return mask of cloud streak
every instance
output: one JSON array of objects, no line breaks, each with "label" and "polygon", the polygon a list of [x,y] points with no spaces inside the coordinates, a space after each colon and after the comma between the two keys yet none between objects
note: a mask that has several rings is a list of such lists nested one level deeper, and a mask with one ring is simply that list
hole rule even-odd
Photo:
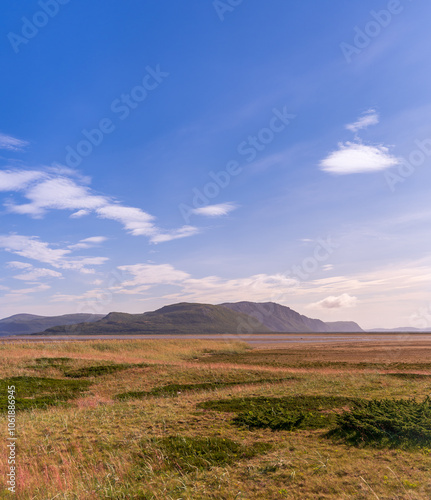
[{"label": "cloud streak", "polygon": [[0,134],[0,149],[3,150],[16,151],[20,151],[24,149],[29,143],[26,141],[1,133]]},{"label": "cloud streak", "polygon": [[364,129],[372,125],[375,125],[379,123],[379,115],[374,109],[370,109],[361,115],[356,122],[346,125],[345,128],[355,133],[359,130]]},{"label": "cloud streak", "polygon": [[[65,210],[72,211],[70,218],[77,218],[87,216],[93,213],[99,218],[112,220],[120,223],[128,233],[134,236],[147,236],[152,243],[165,242],[198,234],[198,229],[192,226],[185,226],[171,230],[163,230],[156,225],[154,216],[136,207],[124,206],[116,200],[110,197],[96,193],[83,183],[87,179],[80,178],[76,179],[63,175],[69,171],[58,169],[51,171],[14,170],[0,171],[0,191],[22,192],[28,202],[19,204],[10,199],[5,205],[10,213],[25,215],[35,218],[43,218],[49,210]],[[226,206],[217,210],[229,211],[232,207]]]}]

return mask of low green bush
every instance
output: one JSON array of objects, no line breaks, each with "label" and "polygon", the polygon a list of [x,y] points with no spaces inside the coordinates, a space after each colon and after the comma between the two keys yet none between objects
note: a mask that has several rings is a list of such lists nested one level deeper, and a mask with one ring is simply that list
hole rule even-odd
[{"label": "low green bush", "polygon": [[372,445],[394,447],[431,447],[431,400],[429,396],[419,403],[415,399],[401,400],[395,400],[387,399],[356,402],[351,410],[338,416],[336,420],[336,428],[328,435],[344,438],[347,442],[357,445]]},{"label": "low green bush", "polygon": [[326,428],[335,423],[337,412],[343,408],[352,405],[354,398],[335,396],[313,396],[297,395],[299,396],[273,397],[259,397],[237,398],[203,402],[199,404],[198,408],[239,413],[232,421],[235,425],[251,428],[269,428],[275,430],[291,430],[295,428],[308,429]]}]

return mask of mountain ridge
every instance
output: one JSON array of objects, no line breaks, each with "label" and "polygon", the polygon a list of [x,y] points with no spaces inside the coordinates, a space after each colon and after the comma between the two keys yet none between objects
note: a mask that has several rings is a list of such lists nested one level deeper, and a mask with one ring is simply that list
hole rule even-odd
[{"label": "mountain ridge", "polygon": [[246,314],[256,319],[275,332],[296,333],[313,333],[364,332],[364,330],[356,323],[352,321],[325,322],[302,315],[289,307],[272,302],[259,303],[246,301],[232,303],[222,303],[221,306]]}]

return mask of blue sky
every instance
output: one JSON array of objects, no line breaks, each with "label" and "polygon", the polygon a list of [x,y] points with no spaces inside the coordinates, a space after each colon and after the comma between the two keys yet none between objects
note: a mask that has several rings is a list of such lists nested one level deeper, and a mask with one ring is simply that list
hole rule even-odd
[{"label": "blue sky", "polygon": [[257,0],[170,2],[47,0],[14,2],[7,0],[1,5],[0,38],[2,61],[0,131],[0,297],[0,317],[22,312],[50,315],[85,311],[103,313],[115,310],[138,313],[179,301],[215,303],[244,300],[279,302],[309,316],[331,321],[352,319],[366,327],[431,326],[429,289],[431,276],[430,223],[431,106],[428,32],[431,4],[408,0],[345,2],[291,1],[273,0],[268,7]]}]

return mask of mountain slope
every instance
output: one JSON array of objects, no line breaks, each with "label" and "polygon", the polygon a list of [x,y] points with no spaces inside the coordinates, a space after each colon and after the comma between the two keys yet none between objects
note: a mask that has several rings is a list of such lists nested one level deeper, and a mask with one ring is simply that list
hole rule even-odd
[{"label": "mountain slope", "polygon": [[85,321],[89,323],[100,319],[105,315],[79,313],[77,314],[70,314],[58,316],[41,316],[29,314],[18,314],[0,320],[0,336],[26,334],[30,334],[42,331],[48,328],[60,325],[73,325]]},{"label": "mountain slope", "polygon": [[[251,319],[247,316],[220,306],[205,304],[181,303],[163,307],[158,310],[141,314],[132,314],[113,312],[96,322],[92,323],[82,323],[75,328],[74,334],[78,335],[121,334],[178,334],[197,333],[201,334],[220,333],[237,334],[239,327]],[[61,326],[44,330],[45,335],[66,334],[66,329]],[[260,333],[266,333],[271,331],[265,326],[257,322],[253,328],[253,332]]]},{"label": "mountain slope", "polygon": [[251,316],[259,321],[272,331],[277,332],[298,332],[302,333],[337,332],[363,332],[360,326],[353,322],[336,322],[326,323],[320,320],[310,318],[300,314],[288,307],[271,302],[263,303],[245,302],[229,303],[220,304],[225,308]]}]

